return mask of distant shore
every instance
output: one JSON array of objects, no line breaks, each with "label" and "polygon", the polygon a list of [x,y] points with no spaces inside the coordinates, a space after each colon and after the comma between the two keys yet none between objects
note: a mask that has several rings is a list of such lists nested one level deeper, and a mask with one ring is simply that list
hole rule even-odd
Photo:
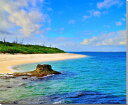
[{"label": "distant shore", "polygon": [[67,53],[57,53],[55,54],[14,54],[16,55],[8,54],[0,54],[0,73],[13,73],[13,70],[11,70],[11,67],[17,65],[29,63],[41,62],[52,61],[62,60],[71,59],[86,57],[88,56],[84,55],[75,54]]}]

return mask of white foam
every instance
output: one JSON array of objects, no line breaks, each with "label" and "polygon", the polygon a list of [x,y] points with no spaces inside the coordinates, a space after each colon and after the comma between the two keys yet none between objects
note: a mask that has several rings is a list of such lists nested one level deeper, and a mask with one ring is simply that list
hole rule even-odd
[{"label": "white foam", "polygon": [[55,102],[52,104],[61,104],[62,103],[61,99],[60,101]]}]

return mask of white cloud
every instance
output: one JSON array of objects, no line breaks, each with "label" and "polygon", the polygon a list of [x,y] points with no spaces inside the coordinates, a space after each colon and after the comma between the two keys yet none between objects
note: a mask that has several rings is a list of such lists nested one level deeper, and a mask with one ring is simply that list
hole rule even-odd
[{"label": "white cloud", "polygon": [[90,16],[83,16],[84,19],[86,19],[90,18]]},{"label": "white cloud", "polygon": [[[12,31],[12,28],[14,33],[19,34],[26,36],[31,36],[29,35],[40,33],[41,31],[40,29],[43,23],[47,21],[46,18],[47,20],[47,15],[42,13],[38,8],[37,10],[37,3],[39,3],[39,2],[43,4],[45,2],[42,0],[14,0],[16,1],[12,0],[0,0],[0,16],[1,22],[0,20],[1,27],[0,25],[0,30],[5,30],[3,31],[7,30]],[[15,29],[15,32],[14,31]]]},{"label": "white cloud", "polygon": [[83,16],[84,19],[88,19],[92,17],[100,17],[102,13],[100,11],[96,10],[92,10],[88,11],[89,13],[89,15],[87,15]]},{"label": "white cloud", "polygon": [[126,16],[124,15],[123,17],[118,20],[120,21],[115,22],[115,25],[117,26],[121,26],[126,23],[123,22],[126,22]]},{"label": "white cloud", "polygon": [[[96,6],[97,9],[96,10],[92,10],[88,11],[90,13],[88,15],[84,15],[83,18],[84,19],[88,19],[92,17],[99,17],[103,15],[104,14],[108,14],[108,10],[104,10],[107,9],[113,6],[118,6],[118,7],[122,6],[123,2],[120,0],[103,0],[102,2],[98,2]],[[123,20],[124,20],[124,19],[123,18]]]},{"label": "white cloud", "polygon": [[122,26],[122,22],[116,22],[117,27],[118,26]]},{"label": "white cloud", "polygon": [[86,19],[93,17],[99,17],[103,14],[107,14],[109,12],[104,10],[101,11],[101,9],[107,9],[111,7],[117,5],[115,6],[120,6],[124,3],[121,2],[121,0],[103,0],[102,2],[98,2],[97,5],[96,9],[97,8],[96,10],[91,10],[89,11],[89,15],[84,15],[83,18]]},{"label": "white cloud", "polygon": [[105,0],[102,2],[97,3],[97,7],[100,9],[106,8],[104,9],[106,9],[116,5],[121,6],[122,4],[121,0]]},{"label": "white cloud", "polygon": [[101,12],[99,11],[94,11],[93,14],[93,16],[100,16],[101,14]]},{"label": "white cloud", "polygon": [[85,39],[82,43],[81,41],[81,44],[86,45],[90,44],[94,41],[97,40],[97,37],[93,37],[89,39]]},{"label": "white cloud", "polygon": [[105,34],[95,37],[90,38],[88,39],[84,39],[81,43],[81,44],[86,45],[102,46],[117,45],[126,45],[126,31],[125,30],[121,30],[123,31],[112,32]]},{"label": "white cloud", "polygon": [[122,21],[126,21],[126,18],[121,18]]},{"label": "white cloud", "polygon": [[75,24],[76,22],[76,21],[72,19],[73,20],[69,20],[68,23],[69,24]]}]

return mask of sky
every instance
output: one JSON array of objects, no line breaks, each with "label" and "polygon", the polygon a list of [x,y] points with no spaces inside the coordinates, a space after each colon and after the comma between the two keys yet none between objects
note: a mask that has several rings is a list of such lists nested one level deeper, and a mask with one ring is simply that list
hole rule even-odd
[{"label": "sky", "polygon": [[6,39],[6,41],[12,42],[16,40],[20,43],[31,44],[36,44],[50,46],[59,48],[66,51],[103,51],[103,52],[125,51],[126,49],[126,0],[0,0],[0,40]]}]

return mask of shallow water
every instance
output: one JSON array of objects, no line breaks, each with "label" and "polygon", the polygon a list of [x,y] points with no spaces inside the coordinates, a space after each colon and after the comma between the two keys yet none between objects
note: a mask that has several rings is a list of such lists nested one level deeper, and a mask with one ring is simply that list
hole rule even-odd
[{"label": "shallow water", "polygon": [[[95,53],[96,52],[91,53],[80,52],[76,54],[79,54],[88,55],[89,57],[77,59],[66,60],[60,61],[44,62],[29,64],[21,65],[14,67],[17,71],[25,71],[34,70],[37,64],[51,64],[54,70],[60,71],[63,74],[47,77],[42,79],[32,80],[13,79],[6,81],[8,80],[0,80],[0,85],[4,84],[5,90],[0,90],[1,97],[0,95],[1,102],[3,101],[7,102],[12,101],[16,101],[20,103],[31,102],[33,101],[28,101],[34,98],[38,104],[39,103],[43,101],[37,101],[36,99],[44,100],[45,102],[43,103],[85,103],[89,104],[96,103],[125,103],[126,98],[126,53]],[[8,83],[9,83],[14,86],[10,87],[12,88],[7,88]],[[79,97],[76,97],[80,95],[75,95],[80,92],[82,94],[84,94]],[[67,98],[69,94],[73,95],[72,98]],[[59,97],[55,99],[56,95],[60,96]],[[90,92],[94,92],[92,94],[88,93]],[[17,85],[19,84],[24,84],[22,85]]]}]

